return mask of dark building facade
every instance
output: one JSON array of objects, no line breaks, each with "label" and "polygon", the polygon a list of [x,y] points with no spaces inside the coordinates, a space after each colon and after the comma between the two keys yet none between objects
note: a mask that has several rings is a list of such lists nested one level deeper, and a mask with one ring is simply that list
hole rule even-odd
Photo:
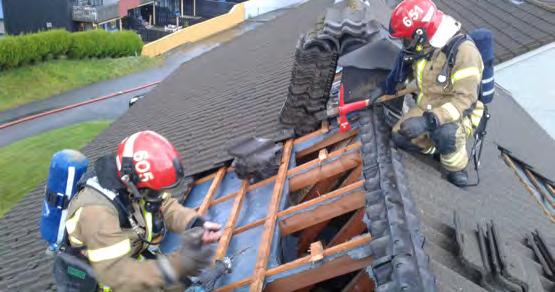
[{"label": "dark building facade", "polygon": [[5,29],[8,34],[17,34],[33,32],[55,28],[64,28],[70,31],[74,30],[74,24],[72,20],[72,5],[70,0],[1,0],[3,5],[4,19]]},{"label": "dark building facade", "polygon": [[0,0],[3,5],[6,33],[14,35],[24,33],[28,33],[57,28],[63,28],[69,31],[78,31],[94,29],[104,29],[110,31],[125,29],[130,29],[138,31],[145,41],[152,41],[170,32],[163,28],[167,25],[191,25],[228,12],[236,4],[245,0],[216,1],[212,0],[80,0]]}]

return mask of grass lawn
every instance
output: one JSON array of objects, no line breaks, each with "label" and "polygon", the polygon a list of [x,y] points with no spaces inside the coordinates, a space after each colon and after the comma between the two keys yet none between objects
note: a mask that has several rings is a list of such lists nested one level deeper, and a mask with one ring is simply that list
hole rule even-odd
[{"label": "grass lawn", "polygon": [[0,111],[45,98],[73,89],[85,86],[95,82],[116,78],[122,76],[160,65],[163,60],[159,57],[153,58],[140,56],[142,57],[128,57],[112,59],[100,59],[70,60],[66,59],[54,60],[4,71],[0,71]]},{"label": "grass lawn", "polygon": [[21,140],[9,145],[0,148],[0,218],[25,195],[34,189],[47,178],[50,160],[53,154],[60,150],[69,148],[74,149],[80,149],[94,138],[98,134],[110,124],[110,121],[94,121],[74,125],[54,130]]}]

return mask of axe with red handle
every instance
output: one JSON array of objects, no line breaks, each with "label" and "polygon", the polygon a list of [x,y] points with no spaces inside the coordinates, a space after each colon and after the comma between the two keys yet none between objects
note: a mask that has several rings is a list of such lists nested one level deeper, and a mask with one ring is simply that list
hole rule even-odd
[{"label": "axe with red handle", "polygon": [[326,112],[327,118],[339,116],[339,120],[340,132],[346,132],[351,130],[351,126],[348,120],[347,115],[352,112],[365,109],[375,103],[381,103],[416,92],[416,88],[406,88],[399,91],[393,95],[382,95],[378,97],[365,99],[360,101],[355,102],[346,104],[344,102],[344,89],[343,84],[341,84],[339,94],[339,106],[336,108],[330,109]]}]

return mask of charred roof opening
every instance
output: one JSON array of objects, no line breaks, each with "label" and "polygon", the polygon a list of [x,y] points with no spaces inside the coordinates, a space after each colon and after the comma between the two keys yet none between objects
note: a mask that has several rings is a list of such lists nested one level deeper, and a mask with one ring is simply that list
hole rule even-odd
[{"label": "charred roof opening", "polygon": [[555,183],[535,171],[533,167],[518,159],[511,155],[510,151],[499,146],[502,158],[505,162],[515,173],[520,181],[541,207],[546,215],[555,223]]}]

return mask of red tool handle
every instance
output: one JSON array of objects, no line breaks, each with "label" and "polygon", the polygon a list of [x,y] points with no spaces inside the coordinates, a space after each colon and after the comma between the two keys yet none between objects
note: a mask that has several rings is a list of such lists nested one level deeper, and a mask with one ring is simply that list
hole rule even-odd
[{"label": "red tool handle", "polygon": [[344,103],[344,89],[343,84],[340,85],[339,100],[339,105],[338,110],[339,116],[340,132],[343,133],[351,130],[351,126],[347,118],[347,114],[355,111],[364,109],[368,107],[370,100],[368,99],[347,104]]}]

